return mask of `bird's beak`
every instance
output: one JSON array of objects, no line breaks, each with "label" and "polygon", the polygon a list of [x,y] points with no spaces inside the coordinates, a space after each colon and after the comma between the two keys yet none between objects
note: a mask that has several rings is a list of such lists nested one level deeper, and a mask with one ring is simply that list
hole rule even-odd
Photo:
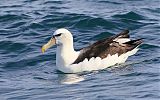
[{"label": "bird's beak", "polygon": [[55,37],[52,37],[48,42],[49,43],[45,43],[47,44],[43,45],[41,49],[42,53],[43,53],[48,49],[54,45],[56,44],[56,40]]}]

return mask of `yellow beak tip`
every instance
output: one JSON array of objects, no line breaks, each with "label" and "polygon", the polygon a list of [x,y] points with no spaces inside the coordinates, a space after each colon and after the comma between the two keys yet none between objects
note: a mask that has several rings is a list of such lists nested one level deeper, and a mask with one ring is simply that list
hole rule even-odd
[{"label": "yellow beak tip", "polygon": [[41,51],[43,54],[45,51],[45,50],[42,46]]},{"label": "yellow beak tip", "polygon": [[41,51],[43,53],[49,48],[54,45],[56,44],[56,39],[55,38],[51,38],[48,42],[47,44],[46,42],[46,44],[42,46]]}]

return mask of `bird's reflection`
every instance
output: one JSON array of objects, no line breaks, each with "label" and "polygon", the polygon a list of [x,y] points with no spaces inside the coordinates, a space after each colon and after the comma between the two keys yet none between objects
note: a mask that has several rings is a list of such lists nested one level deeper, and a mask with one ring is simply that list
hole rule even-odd
[{"label": "bird's reflection", "polygon": [[62,84],[75,84],[84,80],[84,77],[82,75],[74,74],[58,74],[59,83]]}]

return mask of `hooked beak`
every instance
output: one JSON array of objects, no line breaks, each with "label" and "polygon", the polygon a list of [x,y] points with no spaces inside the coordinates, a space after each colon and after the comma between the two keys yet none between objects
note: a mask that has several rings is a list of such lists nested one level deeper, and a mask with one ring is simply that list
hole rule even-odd
[{"label": "hooked beak", "polygon": [[43,45],[41,49],[42,53],[43,53],[48,49],[54,45],[56,44],[56,40],[55,37],[52,37],[48,42],[49,43],[45,43],[47,44]]}]

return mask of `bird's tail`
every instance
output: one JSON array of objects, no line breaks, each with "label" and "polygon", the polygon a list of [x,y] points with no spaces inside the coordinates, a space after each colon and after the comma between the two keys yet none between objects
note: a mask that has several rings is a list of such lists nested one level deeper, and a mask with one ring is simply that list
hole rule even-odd
[{"label": "bird's tail", "polygon": [[124,44],[128,45],[133,48],[138,47],[141,43],[142,45],[143,40],[142,39],[144,38],[140,38],[140,39],[133,40],[123,43]]},{"label": "bird's tail", "polygon": [[115,36],[114,39],[117,38],[129,38],[130,37],[129,34],[129,30],[123,30],[123,31]]}]

